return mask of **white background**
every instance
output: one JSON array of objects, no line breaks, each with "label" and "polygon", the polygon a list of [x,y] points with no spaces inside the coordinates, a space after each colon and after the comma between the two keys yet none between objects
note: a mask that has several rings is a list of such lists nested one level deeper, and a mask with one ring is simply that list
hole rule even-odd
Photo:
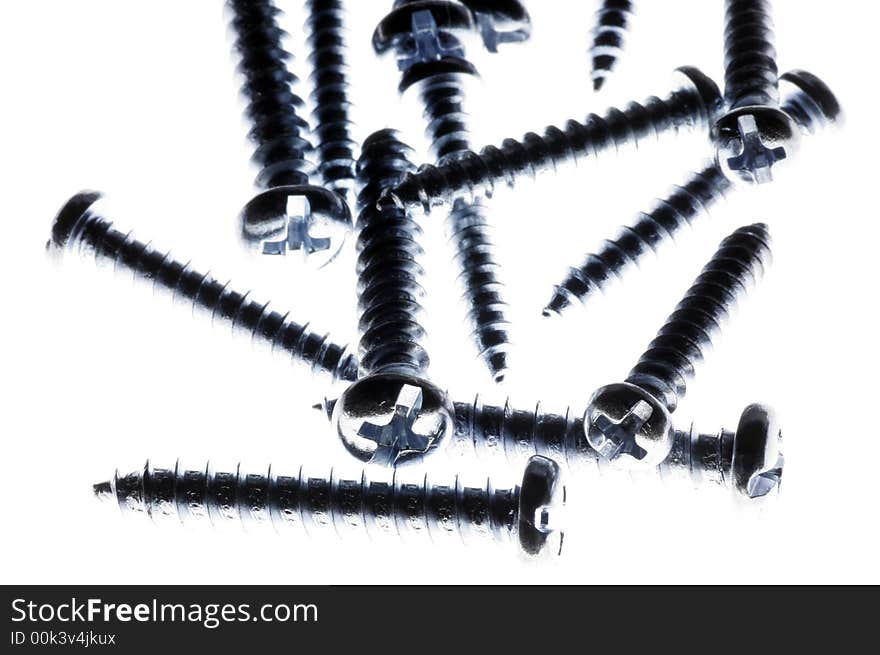
[{"label": "white background", "polygon": [[[168,298],[74,257],[54,267],[43,252],[51,218],[69,195],[85,187],[104,190],[117,225],[235,281],[346,341],[357,340],[352,250],[329,272],[306,271],[291,260],[252,260],[238,247],[234,215],[251,194],[253,177],[221,2],[44,1],[0,5],[0,144],[0,180],[5,192],[2,250],[3,318],[0,489],[3,529],[0,577],[4,583],[719,582],[877,582],[877,319],[876,87],[872,61],[878,12],[872,3],[775,1],[780,71],[802,67],[823,76],[836,91],[848,115],[843,129],[806,140],[790,176],[766,189],[733,197],[619,287],[555,324],[541,319],[540,310],[566,269],[701,164],[709,149],[702,133],[540,179],[498,194],[491,205],[519,346],[508,388],[494,390],[466,338],[440,212],[424,222],[432,375],[461,400],[483,391],[487,402],[512,394],[514,405],[582,408],[596,386],[623,378],[722,237],[739,225],[765,219],[774,236],[774,265],[764,282],[747,298],[691,386],[675,420],[711,431],[734,426],[744,405],[759,400],[777,408],[785,438],[786,471],[780,500],[760,513],[738,507],[724,491],[698,491],[618,479],[572,481],[565,553],[556,564],[525,565],[513,549],[357,541],[156,526],[139,516],[129,520],[91,498],[91,485],[119,469],[137,469],[148,456],[160,464],[242,461],[257,468],[272,460],[276,468],[348,466],[312,404],[332,390],[300,370],[170,303]],[[586,44],[596,2],[532,2],[534,40],[493,57],[471,47],[484,81],[470,96],[475,144],[482,145],[667,89],[673,67],[694,63],[718,80],[722,73],[722,2],[667,0],[642,6],[622,65],[603,97],[591,92]],[[399,101],[395,65],[372,55],[369,36],[391,0],[350,1],[350,44],[359,137],[384,126],[398,127],[426,159],[421,118],[412,100]],[[307,78],[298,0],[285,1],[298,76]],[[463,461],[451,465],[476,478],[489,472],[484,464]],[[513,471],[500,470],[498,483],[515,479]]]}]

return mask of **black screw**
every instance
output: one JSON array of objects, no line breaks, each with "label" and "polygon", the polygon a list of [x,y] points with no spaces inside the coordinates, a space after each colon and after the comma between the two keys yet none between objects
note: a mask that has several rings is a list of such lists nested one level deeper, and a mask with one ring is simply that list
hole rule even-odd
[{"label": "black screw", "polygon": [[[603,289],[614,278],[622,278],[627,268],[634,267],[651,252],[656,252],[664,242],[669,241],[682,229],[708,213],[709,209],[729,191],[731,185],[719,167],[713,162],[700,171],[691,175],[685,183],[676,187],[670,195],[657,201],[652,211],[640,213],[633,224],[623,227],[616,238],[603,241],[601,249],[587,255],[579,267],[570,269],[566,278],[554,288],[554,294],[544,310],[544,316],[557,316],[578,302],[585,303],[599,290]],[[840,119],[841,109],[834,95],[826,84],[810,73],[795,70],[780,77],[783,100],[781,108],[794,119],[803,134],[811,134]]]},{"label": "black screw", "polygon": [[283,351],[295,361],[305,363],[311,370],[329,373],[334,379],[353,380],[357,378],[357,360],[347,347],[336,345],[327,336],[309,331],[308,325],[295,322],[286,314],[271,309],[270,305],[253,299],[248,292],[236,291],[210,274],[193,270],[187,262],[173,259],[169,252],[156,250],[151,243],[136,240],[130,234],[118,230],[93,207],[102,195],[95,192],[82,192],[69,200],[54,219],[49,247],[53,249],[75,251],[94,256],[96,261],[109,260],[117,270],[127,270],[207,311],[213,320],[227,323],[251,335],[253,339],[268,343],[273,350]]},{"label": "black screw", "polygon": [[693,67],[677,68],[680,85],[664,99],[650,97],[642,104],[632,102],[622,109],[611,108],[602,117],[591,113],[584,123],[569,121],[564,128],[546,127],[543,136],[529,132],[521,140],[507,139],[499,147],[487,146],[478,153],[470,151],[438,166],[422,165],[416,173],[407,174],[402,181],[386,192],[383,202],[430,211],[431,207],[451,202],[458,198],[472,199],[482,195],[491,196],[497,182],[503,182],[512,188],[520,177],[532,177],[579,158],[588,158],[609,150],[616,150],[627,144],[639,145],[664,133],[707,127],[713,123],[722,106],[720,93],[714,82]]},{"label": "black screw", "polygon": [[668,456],[672,443],[672,413],[685,392],[687,380],[693,376],[696,364],[703,359],[705,350],[740,296],[745,293],[751,282],[758,281],[769,262],[770,250],[769,230],[763,223],[740,228],[725,239],[623,383],[604,386],[594,393],[587,412],[587,436],[591,446],[605,458],[632,466],[655,467]]},{"label": "black screw", "polygon": [[[781,433],[768,406],[754,404],[744,409],[736,431],[722,429],[716,433],[699,433],[693,430],[674,430],[670,454],[657,468],[658,475],[668,479],[684,477],[696,484],[707,482],[724,486],[747,498],[763,497],[779,485],[784,462],[781,452]],[[604,471],[603,458],[587,442],[583,414],[568,410],[560,414],[544,412],[539,405],[533,410],[516,409],[508,402],[501,406],[484,405],[478,396],[472,403],[455,402],[456,430],[450,447],[464,455],[476,453],[482,458],[506,461],[516,465],[537,453],[564,464],[573,472]]]},{"label": "black screw", "polygon": [[402,538],[425,537],[435,540],[451,538],[469,543],[494,541],[501,543],[516,542],[526,555],[559,554],[563,537],[553,513],[564,505],[565,491],[558,466],[546,457],[532,457],[527,464],[520,486],[496,487],[489,480],[480,486],[467,486],[456,476],[443,484],[424,476],[417,482],[407,482],[396,474],[373,480],[366,470],[355,476],[343,476],[332,470],[325,476],[306,475],[301,467],[288,474],[279,474],[270,468],[266,473],[247,473],[237,466],[234,471],[216,471],[209,465],[195,470],[176,465],[168,468],[155,467],[148,462],[142,469],[121,475],[117,472],[111,480],[94,485],[94,493],[100,500],[116,501],[124,514],[143,514],[158,522],[168,518],[186,524],[240,522],[245,527],[255,524],[269,524],[279,531],[293,530],[302,534],[329,532],[343,536],[366,532],[372,536],[382,535]]},{"label": "black screw", "polygon": [[[286,65],[291,56],[283,47],[284,32],[276,22],[280,12],[271,0],[228,0],[236,50],[240,56],[239,70],[244,77],[242,92],[247,101],[247,115],[252,124],[250,137],[256,147],[253,158],[260,169],[256,185],[263,190],[245,206],[240,215],[241,233],[246,244],[263,254],[284,255],[291,250],[299,250],[315,264],[328,264],[337,255],[351,224],[350,210],[342,197],[333,191],[308,183],[312,166],[306,157],[313,148],[307,137],[309,127],[307,121],[298,115],[297,108],[303,105],[303,100],[292,91],[292,84],[298,80]],[[298,200],[305,206],[296,206]]]},{"label": "black screw", "polygon": [[616,66],[625,44],[625,39],[635,8],[635,2],[628,0],[603,0],[600,9],[597,11],[593,31],[593,39],[590,51],[592,62],[592,79],[594,90],[600,91]]},{"label": "black screw", "polygon": [[387,466],[417,462],[434,452],[452,431],[452,407],[446,393],[428,380],[429,356],[423,344],[425,332],[420,322],[423,271],[418,261],[423,251],[417,240],[422,230],[405,210],[393,207],[377,208],[376,204],[381,192],[413,166],[408,159],[409,148],[390,130],[383,130],[370,135],[364,143],[358,169],[361,190],[359,194],[358,291],[361,315],[360,366],[363,377],[346,390],[335,407],[334,420],[338,435],[347,449],[360,460]]}]

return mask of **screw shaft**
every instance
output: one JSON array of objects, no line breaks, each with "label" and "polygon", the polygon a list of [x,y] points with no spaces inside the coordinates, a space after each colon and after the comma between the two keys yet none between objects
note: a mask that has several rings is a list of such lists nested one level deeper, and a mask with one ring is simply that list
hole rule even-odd
[{"label": "screw shaft", "polygon": [[686,391],[686,382],[693,376],[696,364],[701,361],[714,336],[740,296],[745,293],[750,285],[761,277],[770,260],[770,236],[766,224],[755,224],[740,228],[724,239],[718,249],[627,377],[626,382],[642,388],[661,402],[672,412]]},{"label": "screw shaft", "polygon": [[409,148],[398,139],[396,133],[390,130],[382,130],[369,136],[365,142],[358,165],[358,180],[360,184],[358,226],[360,230],[358,241],[359,257],[358,261],[360,322],[361,338],[360,344],[361,370],[367,375],[384,371],[402,371],[423,378],[429,365],[429,355],[422,345],[426,333],[420,322],[424,290],[419,282],[424,272],[418,261],[423,252],[417,240],[422,230],[405,210],[391,207],[377,208],[376,204],[381,192],[413,166],[408,159]]},{"label": "screw shaft", "polygon": [[731,184],[714,163],[693,174],[683,185],[675,187],[669,196],[657,200],[655,208],[649,212],[640,213],[633,224],[623,227],[616,238],[604,241],[601,248],[595,253],[588,254],[579,268],[571,268],[565,280],[554,288],[554,295],[543,311],[545,316],[558,315],[577,302],[583,303],[598,290],[603,290],[615,277],[621,278],[627,269],[638,264],[648,253],[656,252],[663,242],[671,240],[676,233],[705,213],[730,189]]},{"label": "screw shaft", "polygon": [[424,165],[415,173],[409,173],[385,195],[396,204],[414,207],[422,206],[425,211],[460,197],[472,199],[481,195],[492,196],[496,183],[503,181],[512,188],[520,177],[534,177],[540,173],[581,158],[591,158],[605,151],[619,149],[628,144],[638,146],[665,133],[708,126],[713,119],[720,103],[716,88],[709,91],[686,87],[675,91],[663,100],[653,95],[643,103],[630,103],[623,109],[611,108],[602,116],[590,114],[584,123],[571,120],[561,129],[555,126],[547,127],[542,135],[528,133],[522,140],[506,139],[500,147],[487,146],[479,153],[468,151],[437,166]]},{"label": "screw shaft", "polygon": [[309,129],[307,121],[298,115],[297,108],[304,106],[303,100],[291,90],[298,78],[287,68],[291,55],[283,46],[285,33],[276,20],[281,13],[272,0],[228,0],[231,17],[230,24],[235,36],[235,48],[240,57],[239,70],[243,76],[242,93],[247,103],[246,115],[253,125],[249,135],[256,148],[252,159],[260,168],[256,183],[258,187],[267,189],[285,185],[308,185],[311,165],[307,160],[307,153],[313,149],[306,137]]},{"label": "screw shaft", "polygon": [[[621,279],[628,268],[635,267],[651,252],[656,252],[664,242],[671,241],[680,230],[709,213],[710,208],[727,195],[732,185],[716,163],[711,163],[690,177],[683,185],[677,186],[669,196],[657,200],[655,208],[649,212],[639,214],[635,222],[622,228],[616,238],[605,241],[597,252],[586,255],[582,264],[577,268],[571,268],[567,277],[554,288],[554,294],[544,311],[545,316],[558,315],[577,302],[584,303],[616,277]],[[815,87],[806,90],[796,85],[784,95],[781,109],[793,118],[803,133],[815,133],[836,120],[840,107],[823,83],[807,73],[795,71],[784,75],[783,79],[815,81]]]},{"label": "screw shaft", "polygon": [[479,486],[466,486],[457,475],[445,483],[438,483],[425,477],[413,482],[404,481],[396,472],[381,480],[369,479],[365,471],[353,476],[342,475],[331,469],[327,475],[307,475],[301,467],[288,474],[278,474],[270,468],[266,473],[247,473],[238,466],[233,471],[214,471],[210,465],[195,470],[176,465],[168,468],[153,467],[148,461],[143,469],[122,475],[117,472],[111,481],[95,485],[95,493],[99,498],[117,501],[124,514],[145,514],[156,520],[175,519],[184,524],[240,523],[245,527],[267,523],[280,531],[289,529],[309,535],[334,532],[341,537],[366,532],[369,536],[425,537],[435,540],[451,538],[467,542],[517,542],[520,487],[496,488],[488,480]]},{"label": "screw shaft", "polygon": [[349,84],[347,73],[345,33],[345,12],[342,0],[306,0],[306,8],[308,13],[307,24],[311,63],[313,68],[311,76],[313,87],[311,97],[314,108],[312,115],[316,145],[318,169],[324,185],[346,199],[354,186],[356,153],[357,145],[351,134],[352,123],[349,116],[350,104],[348,93]]},{"label": "screw shaft", "polygon": [[730,110],[748,106],[762,106],[777,107],[779,103],[778,76],[770,0],[725,0],[725,100]]},{"label": "screw shaft", "polygon": [[[568,408],[561,414],[544,412],[539,403],[533,411],[514,408],[509,401],[500,406],[484,405],[479,396],[471,403],[455,402],[456,428],[452,448],[460,455],[469,456],[475,453],[482,459],[507,462],[518,465],[534,455],[542,455],[563,463],[572,471],[594,471],[601,475],[606,469],[598,452],[591,447],[585,436],[583,413]],[[674,430],[672,450],[666,460],[657,467],[657,475],[667,480],[685,478],[696,486],[703,483],[730,486],[732,482],[730,473],[734,432],[724,429],[714,433],[698,433],[692,427],[687,430]]]},{"label": "screw shaft", "polygon": [[[97,262],[108,260],[116,270],[127,270],[135,276],[152,282],[154,286],[168,290],[177,298],[186,298],[194,308],[202,308],[215,321],[224,322],[277,350],[285,352],[295,361],[306,364],[312,371],[329,373],[334,379],[355,380],[357,375],[357,360],[347,347],[334,344],[328,336],[310,331],[308,325],[295,322],[287,314],[273,310],[270,305],[253,299],[249,292],[236,291],[210,274],[193,270],[189,263],[173,259],[170,252],[155,249],[151,243],[138,241],[132,235],[115,229],[112,222],[87,208],[98,198],[98,194],[86,194],[74,198],[56,219],[52,244],[58,247],[93,254]],[[83,201],[86,208],[79,214],[66,216],[66,211],[76,212],[78,203]]]},{"label": "screw shaft", "polygon": [[635,9],[635,3],[630,0],[604,0],[596,14],[593,30],[593,39],[590,51],[592,62],[592,77],[594,89],[598,91],[602,88],[616,66],[624,48],[626,35]]}]

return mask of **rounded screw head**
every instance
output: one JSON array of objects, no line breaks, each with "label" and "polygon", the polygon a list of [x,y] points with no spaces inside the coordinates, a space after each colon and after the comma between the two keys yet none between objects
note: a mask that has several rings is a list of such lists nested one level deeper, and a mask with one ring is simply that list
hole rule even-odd
[{"label": "rounded screw head", "polygon": [[347,236],[352,228],[351,212],[343,199],[331,190],[311,185],[290,185],[271,188],[257,195],[244,207],[239,216],[240,232],[243,242],[249,249],[261,254],[286,256],[290,251],[299,251],[304,261],[319,268],[331,262],[340,252]]},{"label": "rounded screw head", "polygon": [[519,512],[519,539],[522,551],[528,555],[558,555],[561,551],[564,535],[562,521],[566,493],[559,465],[551,459],[541,456],[531,456],[525,469],[520,489]]},{"label": "rounded screw head", "polygon": [[351,385],[336,402],[332,417],[338,435],[346,449],[362,462],[387,466],[395,466],[418,463],[447,443],[454,427],[454,409],[446,393],[432,384],[418,377],[397,373],[380,373],[365,377]]},{"label": "rounded screw head", "polygon": [[731,468],[733,488],[741,495],[751,499],[765,497],[780,488],[784,461],[780,448],[781,433],[772,410],[764,405],[754,404],[747,407],[742,414],[734,438]]},{"label": "rounded screw head", "polygon": [[775,173],[786,168],[794,157],[799,147],[800,133],[798,126],[786,113],[777,108],[754,106],[740,108],[730,112],[721,117],[713,128],[711,136],[716,149],[716,162],[727,178],[737,184],[759,184],[771,182]]},{"label": "rounded screw head", "polygon": [[812,107],[817,110],[810,114],[824,125],[841,125],[844,121],[844,112],[836,96],[829,86],[819,77],[807,71],[796,69],[787,72],[779,77],[779,83],[781,103],[784,107],[788,102],[800,103],[803,98],[808,99]]},{"label": "rounded screw head", "polygon": [[672,448],[674,432],[670,415],[665,406],[649,393],[637,386],[627,383],[616,383],[599,389],[592,397],[585,416],[584,424],[588,442],[602,457],[623,468],[632,469],[652,469],[665,460]]},{"label": "rounded screw head", "polygon": [[690,66],[682,66],[675,69],[673,75],[674,90],[682,91],[690,91],[696,93],[701,102],[706,121],[710,123],[714,121],[720,116],[724,106],[723,98],[720,89],[712,79],[696,67]]},{"label": "rounded screw head", "polygon": [[47,244],[47,249],[51,251],[61,251],[76,245],[78,230],[84,219],[90,215],[93,205],[104,197],[102,193],[94,191],[82,191],[69,199],[64,205],[56,216],[52,223],[50,240]]},{"label": "rounded screw head", "polygon": [[454,35],[459,38],[474,35],[474,24],[471,11],[460,2],[445,0],[419,0],[398,6],[384,17],[373,33],[372,42],[375,52],[383,55],[398,47],[401,43],[412,39],[413,15],[419,12],[430,12],[438,28],[444,32]]}]

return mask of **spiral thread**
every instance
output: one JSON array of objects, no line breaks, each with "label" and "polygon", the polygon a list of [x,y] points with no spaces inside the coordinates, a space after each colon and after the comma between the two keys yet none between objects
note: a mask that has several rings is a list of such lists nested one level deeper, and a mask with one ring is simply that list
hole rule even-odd
[{"label": "spiral thread", "polygon": [[316,143],[316,153],[317,165],[323,184],[347,200],[354,186],[356,154],[357,145],[351,134],[352,124],[349,114],[351,105],[348,94],[349,84],[347,73],[345,31],[345,11],[341,0],[306,0],[308,40],[312,68],[311,79],[313,87],[311,98],[314,108],[311,116]]},{"label": "spiral thread", "polygon": [[[447,221],[449,239],[454,251],[462,290],[462,299],[468,309],[468,318],[472,329],[471,337],[495,381],[500,383],[507,373],[511,346],[508,332],[510,323],[507,317],[508,307],[504,297],[504,289],[498,275],[501,266],[497,263],[485,208],[480,200],[469,202],[459,199],[454,203]],[[427,76],[421,83],[420,90],[434,155],[440,162],[451,161],[468,150],[470,144],[466,113],[463,108],[464,87],[460,73],[438,73]]]},{"label": "spiral thread", "polygon": [[592,31],[593,39],[590,51],[592,62],[592,79],[594,90],[599,92],[616,66],[618,61],[624,50],[626,36],[635,8],[635,3],[630,0],[604,0],[596,14],[594,27]]},{"label": "spiral thread", "polygon": [[95,254],[96,261],[105,260],[110,262],[115,270],[128,270],[136,277],[151,281],[153,285],[170,291],[174,297],[187,299],[194,308],[202,308],[215,321],[225,323],[276,350],[285,352],[296,362],[305,364],[311,371],[330,374],[334,379],[353,380],[357,378],[358,365],[355,356],[347,348],[331,341],[329,335],[312,332],[307,324],[300,324],[292,320],[288,314],[273,310],[269,304],[252,299],[249,292],[236,291],[210,274],[196,271],[190,267],[190,263],[172,259],[170,252],[156,250],[151,243],[138,241],[132,235],[115,229],[113,223],[97,215],[86,213],[74,230],[74,238],[65,247]]},{"label": "spiral thread", "polygon": [[287,68],[291,54],[284,49],[283,41],[286,34],[278,23],[278,16],[282,13],[271,0],[228,0],[231,17],[231,27],[235,36],[235,49],[240,58],[239,69],[244,78],[242,92],[247,104],[246,115],[252,125],[249,136],[256,148],[252,159],[260,169],[256,182],[258,187],[266,189],[284,185],[307,185],[312,167],[306,156],[313,148],[307,137],[309,129],[307,121],[298,115],[297,108],[304,106],[303,100],[293,92],[292,87],[299,79]]},{"label": "spiral thread", "polygon": [[368,136],[358,163],[358,181],[360,185],[358,227],[360,231],[358,241],[359,256],[357,265],[361,339],[360,344],[361,372],[366,375],[387,371],[402,372],[424,378],[429,364],[429,356],[422,343],[426,335],[420,321],[424,291],[420,283],[424,272],[418,261],[423,252],[418,240],[421,234],[420,227],[405,210],[392,207],[377,208],[377,202],[383,190],[413,168],[408,158],[410,151],[393,130],[383,130]]},{"label": "spiral thread", "polygon": [[579,268],[571,268],[565,280],[554,288],[554,295],[543,311],[545,317],[558,315],[577,302],[584,303],[598,290],[603,290],[613,278],[622,278],[626,270],[637,265],[648,253],[656,252],[664,241],[671,240],[683,228],[708,211],[730,188],[731,184],[715,164],[710,164],[691,176],[682,186],[676,186],[669,196],[657,200],[655,208],[648,213],[640,213],[633,224],[621,228],[619,234],[613,239],[604,241],[598,252],[588,254]]},{"label": "spiral thread", "polygon": [[518,178],[535,176],[565,164],[591,158],[608,150],[617,151],[628,145],[638,146],[663,134],[704,127],[714,118],[714,100],[707,101],[696,88],[686,87],[674,91],[664,100],[653,95],[643,103],[631,102],[623,109],[611,108],[602,116],[590,114],[583,123],[571,120],[563,128],[548,126],[542,135],[527,133],[522,140],[506,139],[500,147],[487,146],[478,153],[469,150],[436,166],[422,165],[416,173],[408,173],[399,183],[384,194],[383,203],[423,208],[428,213],[433,206],[450,203],[457,198],[474,199],[480,196],[491,197],[499,181],[513,188]]},{"label": "spiral thread", "polygon": [[239,523],[245,528],[268,524],[280,532],[290,530],[307,535],[334,533],[343,538],[357,533],[398,538],[426,537],[435,541],[450,538],[468,543],[493,541],[504,542],[517,541],[520,487],[496,488],[488,481],[479,486],[467,486],[456,476],[444,484],[433,482],[425,475],[420,481],[406,482],[395,473],[388,479],[370,480],[365,471],[355,476],[339,475],[332,468],[326,476],[307,475],[302,467],[289,474],[278,474],[270,467],[266,473],[247,473],[238,465],[234,471],[214,471],[210,464],[200,469],[184,468],[178,463],[168,468],[153,467],[148,461],[143,469],[120,475],[117,471],[112,480],[94,486],[95,495],[103,500],[116,501],[124,514],[144,514],[159,522],[165,519],[179,520],[183,524],[204,524]]},{"label": "spiral thread", "polygon": [[701,361],[713,338],[741,295],[745,294],[752,283],[760,279],[770,260],[770,236],[766,224],[755,224],[740,228],[724,239],[718,249],[629,374],[625,381],[640,387],[665,404],[671,413],[685,393],[687,381],[693,376],[696,364]]},{"label": "spiral thread", "polygon": [[758,106],[779,107],[778,74],[770,0],[725,0],[725,98],[729,111],[748,106]]}]

